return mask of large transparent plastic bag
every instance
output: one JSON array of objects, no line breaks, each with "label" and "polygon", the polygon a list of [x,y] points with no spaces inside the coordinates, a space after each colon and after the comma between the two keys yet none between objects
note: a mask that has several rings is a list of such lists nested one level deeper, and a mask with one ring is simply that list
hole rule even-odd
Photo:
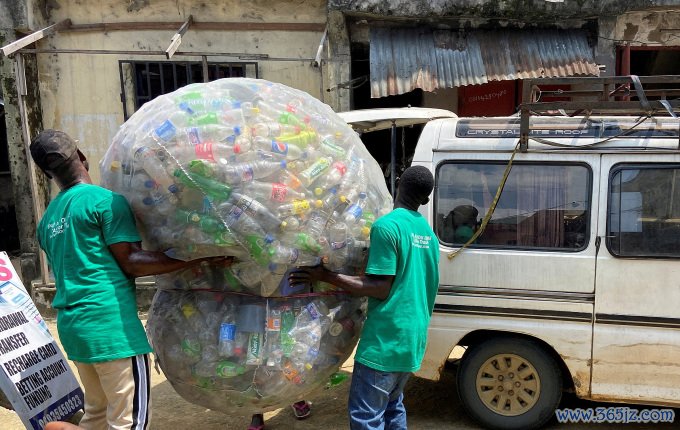
[{"label": "large transparent plastic bag", "polygon": [[100,165],[103,185],[124,195],[130,203],[147,246],[186,260],[205,256],[232,255],[239,259],[232,267],[205,266],[157,277],[158,292],[151,307],[148,332],[165,374],[179,394],[189,401],[226,412],[247,404],[255,409],[279,406],[323,386],[354,348],[363,322],[365,304],[330,285],[289,286],[285,274],[294,267],[324,264],[333,271],[352,274],[361,273],[365,265],[371,227],[375,219],[391,210],[392,202],[381,170],[352,129],[326,105],[304,92],[263,80],[231,78],[204,84],[193,84],[145,103],[119,130]]}]

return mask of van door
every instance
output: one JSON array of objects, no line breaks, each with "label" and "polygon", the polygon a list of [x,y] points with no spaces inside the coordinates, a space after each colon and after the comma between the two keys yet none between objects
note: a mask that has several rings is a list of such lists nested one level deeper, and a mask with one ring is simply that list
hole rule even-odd
[{"label": "van door", "polygon": [[628,400],[633,402],[675,404],[680,403],[680,318],[678,307],[680,301],[680,155],[675,154],[605,154],[602,159],[603,185],[600,195],[600,208],[598,233],[601,243],[597,259],[594,337],[593,345],[592,398],[604,400]]}]

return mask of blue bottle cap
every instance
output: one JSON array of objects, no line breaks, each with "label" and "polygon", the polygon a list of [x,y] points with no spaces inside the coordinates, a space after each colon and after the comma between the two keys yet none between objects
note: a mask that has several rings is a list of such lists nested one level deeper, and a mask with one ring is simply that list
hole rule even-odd
[{"label": "blue bottle cap", "polygon": [[367,196],[368,195],[364,192],[360,192],[359,194],[359,198],[361,199],[365,199]]},{"label": "blue bottle cap", "polygon": [[286,160],[282,160],[281,163],[281,167],[282,169],[286,169],[287,165],[287,164]]},{"label": "blue bottle cap", "polygon": [[234,126],[236,127],[233,127],[235,135],[237,135],[237,136],[241,134],[241,128],[238,126]]},{"label": "blue bottle cap", "polygon": [[168,188],[168,190],[172,193],[177,193],[179,190],[176,184],[171,184]]}]

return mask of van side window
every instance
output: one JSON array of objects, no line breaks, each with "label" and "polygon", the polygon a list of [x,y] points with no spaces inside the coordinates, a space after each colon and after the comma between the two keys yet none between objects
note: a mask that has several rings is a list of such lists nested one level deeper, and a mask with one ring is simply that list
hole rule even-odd
[{"label": "van side window", "polygon": [[612,255],[623,257],[680,257],[680,165],[643,165],[616,165],[610,175],[607,229],[607,246]]},{"label": "van side window", "polygon": [[[579,164],[546,164],[514,163],[494,213],[485,230],[471,246],[478,247],[512,248],[580,251],[586,247],[589,235],[591,172],[587,166]],[[434,223],[440,242],[456,246],[467,242],[479,227],[492,202],[505,170],[505,164],[490,162],[474,163],[448,162],[439,165],[436,173],[435,200],[436,217]]]}]

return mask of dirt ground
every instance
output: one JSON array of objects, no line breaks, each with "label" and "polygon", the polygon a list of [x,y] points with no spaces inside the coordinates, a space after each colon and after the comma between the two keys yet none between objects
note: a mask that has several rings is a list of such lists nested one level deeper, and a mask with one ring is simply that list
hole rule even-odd
[{"label": "dirt ground", "polygon": [[[408,413],[409,428],[415,430],[442,430],[481,429],[462,411],[455,389],[455,366],[448,366],[440,381],[436,382],[414,377],[408,383],[405,392],[405,403]],[[249,415],[226,415],[190,403],[178,396],[163,375],[152,371],[152,419],[151,430],[183,430],[187,429],[204,430],[219,430],[246,429],[250,421]],[[329,390],[323,390],[319,395],[308,399],[313,402],[312,415],[307,419],[299,422],[295,419],[289,406],[265,414],[266,426],[267,430],[308,430],[316,429],[335,430],[347,430],[346,403],[349,387],[349,380]],[[621,428],[622,424],[560,424],[553,422],[546,428],[563,430],[584,429],[612,430]],[[18,417],[13,411],[0,408],[0,430],[20,430],[25,428]],[[613,404],[596,404],[575,399],[567,395],[561,407],[582,408],[602,406],[618,406]],[[626,430],[651,430],[677,428],[677,424],[649,424],[643,425],[625,424]],[[351,358],[341,367],[341,371],[351,374],[353,367],[353,359]],[[54,321],[47,321],[52,334],[57,335],[56,326]]]}]

